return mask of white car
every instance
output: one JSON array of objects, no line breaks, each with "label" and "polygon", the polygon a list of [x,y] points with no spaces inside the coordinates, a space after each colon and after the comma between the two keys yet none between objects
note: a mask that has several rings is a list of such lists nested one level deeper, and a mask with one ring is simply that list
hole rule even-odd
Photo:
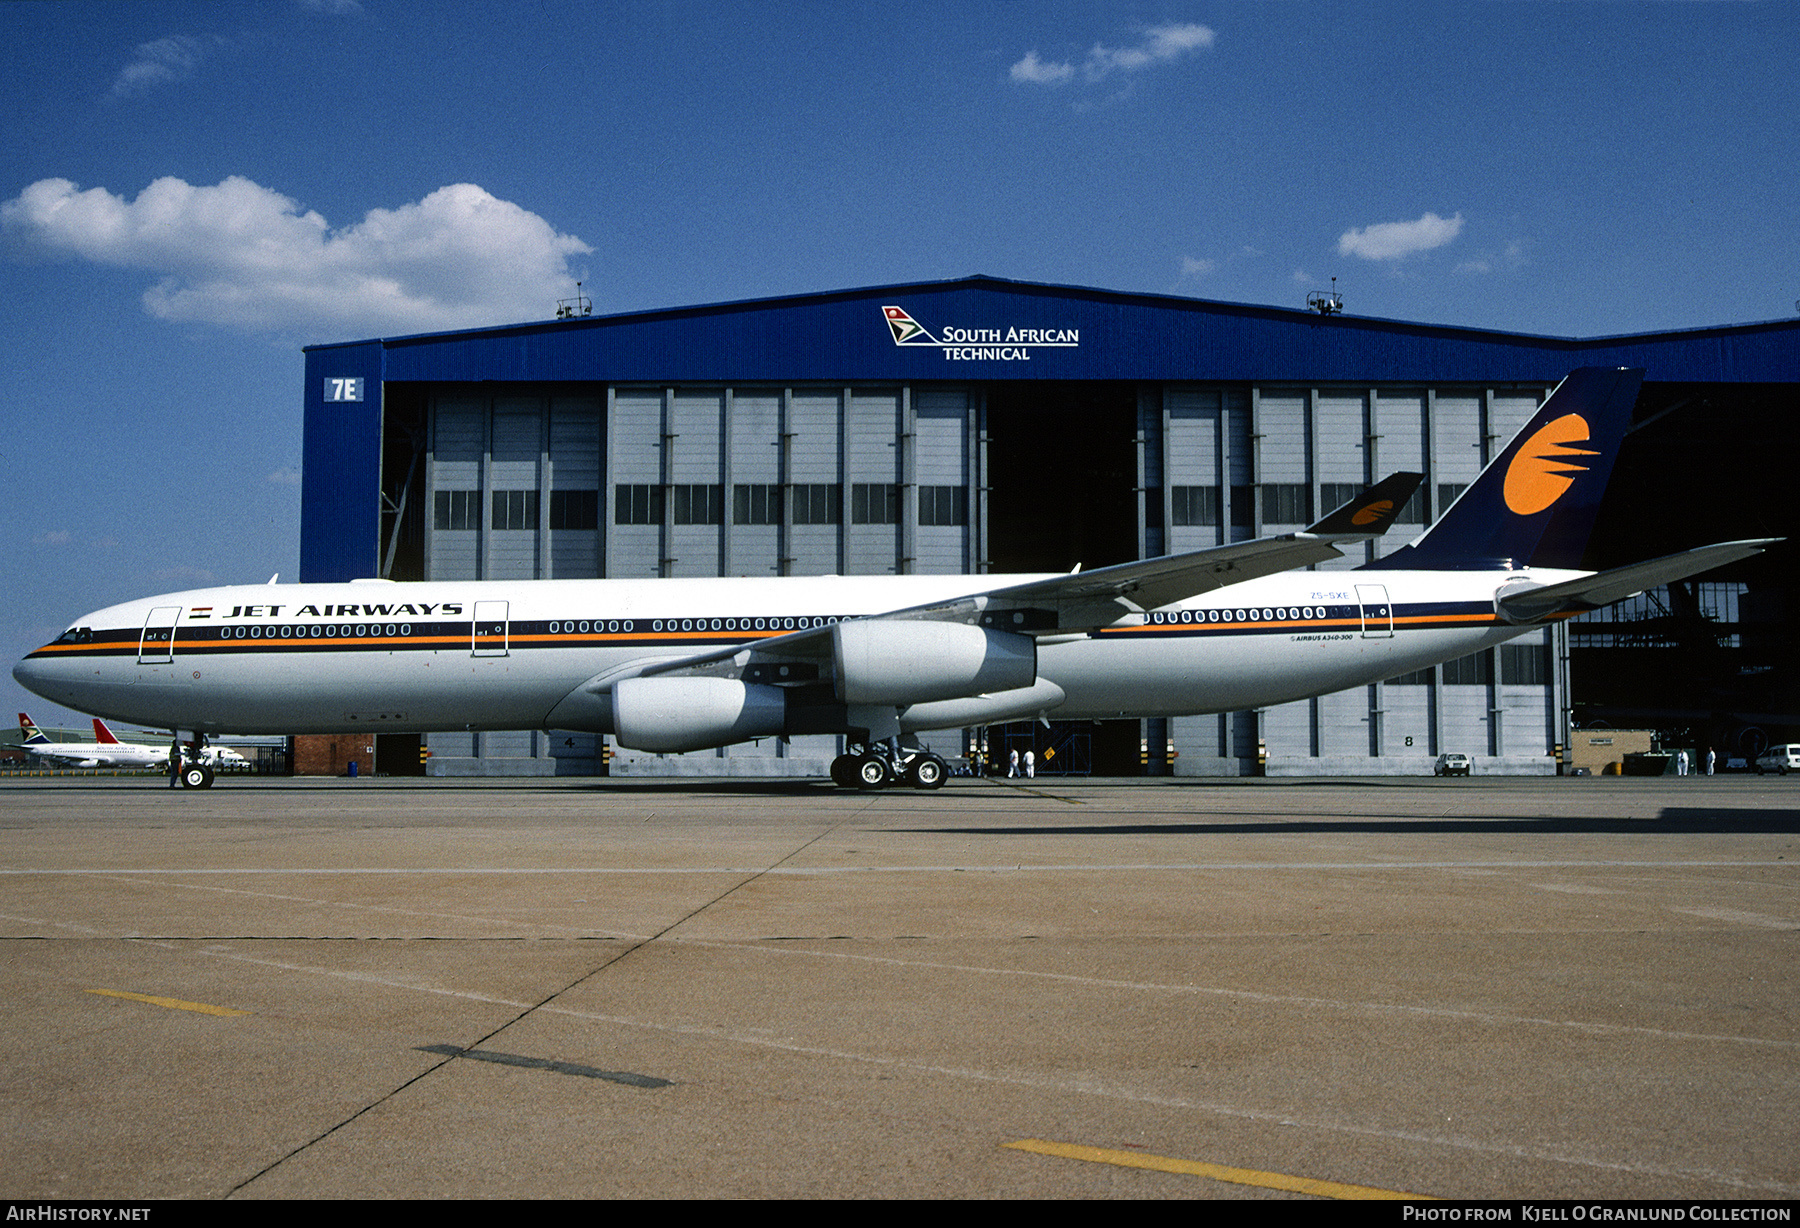
[{"label": "white car", "polygon": [[1774,771],[1784,775],[1791,771],[1800,771],[1800,744],[1786,744],[1772,746],[1754,762],[1758,774]]},{"label": "white car", "polygon": [[1434,774],[1438,776],[1470,775],[1472,770],[1472,760],[1466,753],[1444,753],[1437,757],[1434,767]]}]

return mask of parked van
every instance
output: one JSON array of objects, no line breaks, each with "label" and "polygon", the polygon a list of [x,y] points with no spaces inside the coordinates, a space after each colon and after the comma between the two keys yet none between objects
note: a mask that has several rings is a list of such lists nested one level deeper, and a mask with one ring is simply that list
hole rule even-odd
[{"label": "parked van", "polygon": [[1755,766],[1758,774],[1774,771],[1784,775],[1791,771],[1800,771],[1800,744],[1773,745],[1762,755],[1757,758]]}]

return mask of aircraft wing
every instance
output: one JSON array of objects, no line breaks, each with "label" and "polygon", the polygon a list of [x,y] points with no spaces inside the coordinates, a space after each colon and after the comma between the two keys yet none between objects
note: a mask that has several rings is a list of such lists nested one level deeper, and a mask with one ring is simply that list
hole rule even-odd
[{"label": "aircraft wing", "polygon": [[[1036,636],[1077,635],[1116,623],[1123,618],[1205,592],[1341,556],[1339,545],[1379,538],[1392,524],[1423,478],[1419,473],[1395,473],[1303,531],[1041,579],[939,602],[867,616],[879,620],[960,622]],[[832,629],[827,625],[687,657],[642,663],[592,679],[584,689],[598,693],[624,677],[673,675],[727,677],[779,685],[818,681],[834,656]]]},{"label": "aircraft wing", "polygon": [[1525,622],[1555,614],[1596,609],[1655,586],[1670,583],[1761,553],[1764,548],[1785,539],[1765,538],[1716,544],[1605,571],[1562,583],[1502,593],[1498,600],[1503,614],[1513,621]]}]

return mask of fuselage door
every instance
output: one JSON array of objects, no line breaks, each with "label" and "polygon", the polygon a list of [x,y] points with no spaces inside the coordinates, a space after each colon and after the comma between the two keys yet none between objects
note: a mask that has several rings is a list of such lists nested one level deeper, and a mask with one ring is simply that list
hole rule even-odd
[{"label": "fuselage door", "polygon": [[476,601],[474,607],[472,635],[472,656],[509,656],[509,628],[508,601]]},{"label": "fuselage door", "polygon": [[1391,638],[1394,634],[1393,612],[1385,586],[1358,584],[1356,590],[1361,612],[1363,638]]},{"label": "fuselage door", "polygon": [[142,664],[165,664],[171,662],[175,628],[183,607],[156,607],[148,614],[142,631],[138,661]]}]

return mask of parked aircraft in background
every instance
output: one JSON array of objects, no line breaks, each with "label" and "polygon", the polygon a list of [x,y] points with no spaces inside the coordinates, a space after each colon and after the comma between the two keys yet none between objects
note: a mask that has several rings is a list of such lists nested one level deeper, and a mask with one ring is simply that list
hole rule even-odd
[{"label": "parked aircraft in background", "polygon": [[[134,769],[166,769],[169,761],[168,748],[160,746],[121,742],[99,717],[92,720],[95,738],[94,742],[54,742],[38,728],[25,712],[18,713],[22,740],[19,748],[38,758],[84,768],[111,767]],[[222,745],[189,750],[184,757],[216,769],[229,766],[248,766],[248,761],[237,751]]]},{"label": "parked aircraft in background", "polygon": [[93,721],[95,742],[55,742],[37,728],[25,712],[18,713],[22,738],[21,749],[40,759],[84,768],[113,767],[137,769],[167,768],[169,757],[168,748],[119,742],[98,718]]},{"label": "parked aircraft in background", "polygon": [[1580,569],[1584,550],[1642,379],[1642,371],[1589,368],[1572,373],[1440,520],[1409,545],[1356,571],[1299,571],[1387,531],[1421,478],[1413,473],[1389,477],[1304,531],[1059,576],[904,576],[311,584],[216,588],[128,602],[86,616],[13,669],[22,686],[71,707],[207,735],[553,728],[608,733],[629,749],[675,754],[764,737],[840,733],[851,748],[831,770],[840,785],[937,787],[947,770],[912,734],[1028,718],[1161,717],[1262,707],[1377,681],[1496,645],[1544,624],[1757,553],[1770,539],[1719,544],[1601,573]]}]

